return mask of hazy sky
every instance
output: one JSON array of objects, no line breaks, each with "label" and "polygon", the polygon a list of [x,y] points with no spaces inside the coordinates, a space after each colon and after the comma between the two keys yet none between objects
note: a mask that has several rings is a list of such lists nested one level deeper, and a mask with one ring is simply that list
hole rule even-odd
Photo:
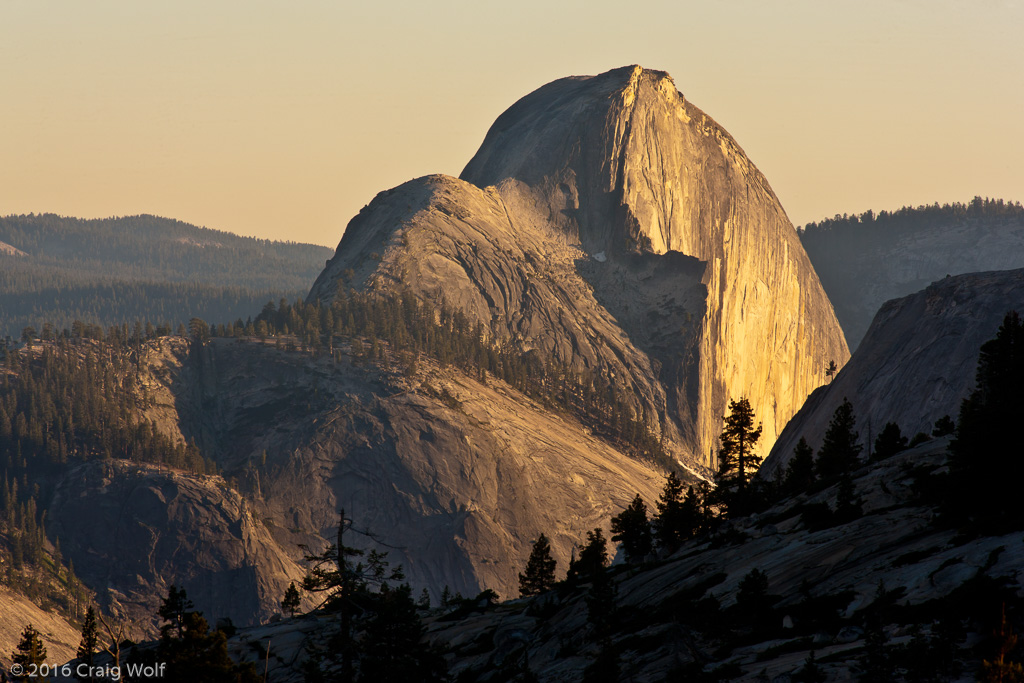
[{"label": "hazy sky", "polygon": [[991,196],[1024,201],[1024,6],[1010,0],[706,0],[702,2],[495,2],[438,0],[413,2],[113,1],[0,0],[0,214],[42,212],[89,217],[150,213],[244,234],[336,245],[349,219],[378,192],[417,176],[439,172],[458,176],[496,117],[522,95],[560,76],[598,73],[630,63],[669,72],[684,95],[729,130],[769,180],[796,225],[837,213]]}]

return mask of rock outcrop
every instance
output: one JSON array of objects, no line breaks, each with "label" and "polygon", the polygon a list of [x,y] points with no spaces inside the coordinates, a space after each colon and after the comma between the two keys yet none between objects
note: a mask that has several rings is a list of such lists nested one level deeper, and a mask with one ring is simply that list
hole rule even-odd
[{"label": "rock outcrop", "polygon": [[5,586],[0,586],[0,670],[5,670],[11,665],[11,657],[20,641],[23,629],[30,624],[39,632],[47,650],[47,661],[52,664],[65,662],[75,656],[81,635],[77,627],[60,615],[41,608],[31,599]]},{"label": "rock outcrop", "polygon": [[875,437],[887,422],[896,422],[907,437],[922,431],[930,435],[934,421],[947,414],[956,419],[961,401],[973,390],[980,346],[994,336],[1008,310],[1024,311],[1024,269],[970,274],[945,278],[914,294],[887,302],[878,312],[865,337],[848,364],[838,373],[833,382],[816,390],[780,436],[760,472],[770,477],[787,463],[797,442],[803,436],[817,450],[836,408],[847,398],[854,406],[859,434],[866,454],[869,433]]},{"label": "rock outcrop", "polygon": [[337,510],[343,507],[359,531],[346,540],[354,546],[386,551],[392,563],[401,564],[417,592],[426,586],[437,599],[445,585],[468,596],[489,587],[505,597],[518,595],[518,576],[539,533],[548,535],[560,569],[566,568],[574,545],[584,539],[586,530],[606,525],[638,493],[653,504],[664,482],[661,472],[622,453],[569,417],[552,413],[503,383],[492,379],[485,383],[424,359],[411,375],[275,349],[273,344],[211,341],[202,362],[165,375],[177,397],[183,431],[232,474],[280,545],[298,559],[302,543],[317,551],[336,538]]},{"label": "rock outcrop", "polygon": [[729,399],[746,395],[764,426],[763,444],[767,447],[813,389],[824,381],[827,361],[845,362],[848,352],[833,311],[788,219],[767,182],[727,132],[682,97],[667,74],[627,66],[595,77],[558,79],[523,98],[498,118],[459,180],[432,175],[379,194],[349,225],[336,253],[312,289],[310,299],[330,300],[340,283],[386,290],[399,284],[430,300],[443,299],[486,325],[496,339],[541,351],[581,371],[590,370],[612,380],[634,398],[634,409],[687,465],[710,466]]},{"label": "rock outcrop", "polygon": [[58,484],[49,506],[49,532],[62,539],[65,555],[73,561],[78,577],[95,592],[103,609],[128,622],[132,636],[155,633],[158,626],[157,610],[172,583],[187,590],[190,599],[213,620],[226,617],[238,625],[263,622],[275,613],[290,580],[300,581],[304,571],[282,550],[252,507],[220,477],[201,476],[159,467],[116,460],[88,462],[67,472]]}]

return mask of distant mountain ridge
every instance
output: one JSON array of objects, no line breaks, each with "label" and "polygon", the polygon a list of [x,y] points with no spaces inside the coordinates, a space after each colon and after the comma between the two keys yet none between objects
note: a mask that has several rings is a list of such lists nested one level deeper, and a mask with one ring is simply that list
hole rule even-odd
[{"label": "distant mountain ridge", "polygon": [[806,224],[800,231],[801,240],[833,305],[851,350],[858,346],[876,313],[886,301],[911,294],[946,276],[1024,267],[1024,209],[1019,202],[976,197],[968,203],[906,207],[893,212],[867,212],[850,216],[845,215]]},{"label": "distant mountain ridge", "polygon": [[102,219],[82,219],[43,214],[0,217],[0,330],[0,334],[18,335],[25,325],[40,328],[45,321],[63,329],[76,319],[105,326],[141,320],[176,324],[196,315],[216,322],[254,315],[267,300],[302,296],[331,252],[326,247],[245,237],[149,215]]}]

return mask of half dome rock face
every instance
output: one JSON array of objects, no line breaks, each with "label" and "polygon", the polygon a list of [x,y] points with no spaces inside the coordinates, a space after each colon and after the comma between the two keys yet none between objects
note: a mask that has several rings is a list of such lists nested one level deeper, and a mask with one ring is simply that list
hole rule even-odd
[{"label": "half dome rock face", "polygon": [[710,465],[729,400],[746,396],[764,425],[764,452],[810,392],[824,381],[827,362],[844,363],[849,355],[840,327],[795,232],[768,183],[726,131],[682,97],[667,74],[627,66],[593,77],[558,79],[523,98],[498,118],[459,180],[438,176],[416,180],[380,195],[351,222],[337,252],[313,288],[310,298],[330,299],[344,274],[354,285],[386,290],[398,283],[429,299],[447,301],[482,323],[497,340],[530,349],[610,380],[629,395],[635,411],[678,457],[693,465]]}]

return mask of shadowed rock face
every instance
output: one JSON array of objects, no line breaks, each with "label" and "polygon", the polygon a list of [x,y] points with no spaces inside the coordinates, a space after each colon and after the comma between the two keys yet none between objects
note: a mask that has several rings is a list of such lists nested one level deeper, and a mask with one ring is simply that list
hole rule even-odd
[{"label": "shadowed rock face", "polygon": [[857,427],[866,455],[869,429],[873,439],[887,422],[896,422],[908,438],[920,431],[930,434],[934,421],[945,415],[957,417],[962,400],[974,389],[979,349],[984,342],[994,337],[1007,311],[1024,311],[1024,269],[947,277],[910,296],[889,301],[880,308],[857,351],[832,383],[818,389],[784,430],[760,472],[768,477],[786,465],[801,435],[817,450],[834,412],[846,397],[853,404],[857,419]]},{"label": "shadowed rock face", "polygon": [[229,616],[237,625],[262,622],[278,611],[278,604],[290,580],[300,581],[303,571],[278,545],[266,526],[254,513],[253,507],[220,479],[118,460],[89,462],[68,472],[59,483],[50,505],[50,531],[64,541],[66,555],[74,561],[77,574],[96,592],[103,607],[131,623],[133,634],[153,634],[158,626],[156,612],[171,583],[187,589],[189,598],[213,620]]},{"label": "shadowed rock face", "polygon": [[634,408],[688,465],[710,465],[729,399],[747,396],[763,425],[765,451],[811,391],[822,382],[827,361],[845,362],[848,354],[838,323],[793,229],[765,179],[728,134],[680,94],[666,74],[628,66],[594,77],[575,77],[555,81],[526,96],[498,118],[459,180],[438,176],[419,179],[378,195],[350,224],[336,254],[313,287],[309,298],[331,299],[341,275],[351,268],[356,285],[387,289],[401,283],[429,300],[442,298],[486,324],[495,338],[542,350],[580,370],[589,369],[611,379],[635,396]]},{"label": "shadowed rock face", "polygon": [[301,574],[302,543],[316,553],[336,540],[338,508],[344,508],[359,532],[350,533],[345,543],[386,552],[392,564],[401,564],[416,592],[426,586],[437,600],[445,586],[471,597],[487,587],[507,598],[518,595],[518,576],[539,533],[549,536],[560,573],[587,530],[603,526],[639,493],[653,506],[664,480],[660,472],[621,453],[568,416],[553,414],[496,379],[485,384],[423,358],[412,375],[274,348],[274,343],[213,339],[198,353],[183,340],[174,337],[148,343],[139,365],[148,397],[145,416],[178,438],[194,440],[234,483],[231,490],[219,479],[117,461],[92,463],[67,474],[50,504],[51,525],[82,578],[103,596],[109,586],[120,611],[139,619],[151,617],[171,582],[183,587],[208,618],[231,616],[238,626],[265,620],[278,609],[288,582]]}]

